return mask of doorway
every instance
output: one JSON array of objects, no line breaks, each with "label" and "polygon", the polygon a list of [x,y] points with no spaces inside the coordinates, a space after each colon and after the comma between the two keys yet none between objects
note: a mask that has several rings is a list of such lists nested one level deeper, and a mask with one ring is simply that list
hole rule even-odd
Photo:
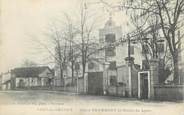
[{"label": "doorway", "polygon": [[150,97],[150,75],[149,71],[142,71],[144,72],[139,72],[138,75],[138,98],[141,99],[149,99]]},{"label": "doorway", "polygon": [[97,95],[102,95],[103,93],[103,72],[89,72],[88,75],[88,94]]},{"label": "doorway", "polygon": [[21,78],[18,85],[19,88],[24,88],[25,86],[25,84],[23,80]]}]

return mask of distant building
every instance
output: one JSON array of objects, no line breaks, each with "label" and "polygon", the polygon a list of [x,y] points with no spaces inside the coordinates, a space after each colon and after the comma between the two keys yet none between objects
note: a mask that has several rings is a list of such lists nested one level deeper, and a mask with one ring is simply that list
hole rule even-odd
[{"label": "distant building", "polygon": [[11,71],[12,78],[13,84],[12,83],[14,89],[15,88],[19,88],[36,87],[40,87],[51,86],[53,83],[53,79],[54,75],[53,70],[52,70],[47,66],[43,66],[41,67],[30,67],[16,68]]},{"label": "distant building", "polygon": [[[123,37],[127,34],[122,32],[122,27],[120,26],[116,26],[115,22],[113,21],[111,17],[110,17],[108,21],[105,24],[104,28],[100,29],[99,32],[99,44],[101,44],[101,46],[107,46],[106,49],[101,52],[101,56],[105,58],[106,60],[106,61],[114,63],[116,66],[113,67],[120,66],[126,64],[125,58],[128,56],[128,43],[127,41],[123,42],[119,42],[122,40],[122,41],[128,39]],[[140,44],[135,44],[131,43],[130,48],[130,55],[135,58],[135,63],[141,65],[142,61],[142,49]],[[119,44],[112,46],[110,45],[114,43],[119,43]]]},{"label": "distant building", "polygon": [[[94,94],[108,94],[113,95],[135,97],[139,97],[152,98],[153,94],[153,82],[159,84],[160,79],[162,75],[159,71],[163,71],[165,62],[164,58],[167,57],[168,53],[166,53],[167,47],[167,43],[162,37],[156,42],[157,58],[155,62],[153,61],[153,57],[150,52],[150,46],[148,46],[148,42],[140,43],[139,41],[135,42],[131,41],[129,45],[128,40],[126,33],[122,32],[122,26],[116,26],[111,17],[110,17],[105,24],[105,26],[99,30],[99,41],[93,46],[97,49],[102,49],[91,55],[86,63],[85,75],[82,79],[82,65],[80,56],[74,61],[76,61],[74,69],[73,78],[75,85],[78,84],[78,89],[85,93]],[[64,86],[70,86],[72,81],[72,77],[71,64],[67,62],[67,66],[62,70],[64,79]],[[159,67],[154,68],[154,67],[158,60]],[[56,78],[60,78],[60,74],[56,74],[59,76]],[[169,62],[168,66],[172,66]],[[151,37],[148,39],[152,41]],[[152,62],[154,64],[148,64]],[[161,73],[165,74],[164,72]]]},{"label": "distant building", "polygon": [[53,80],[54,74],[53,70],[52,70],[47,66],[42,66],[40,67],[25,67],[17,68],[13,69],[9,72],[2,74],[2,88],[3,90],[16,89],[21,89],[34,88],[38,88],[49,87],[53,85]]},{"label": "distant building", "polygon": [[1,89],[3,90],[7,90],[11,89],[11,72],[5,72],[7,73],[2,73],[1,76],[0,80],[1,78]]},{"label": "distant building", "polygon": [[[111,17],[110,17],[108,21],[105,24],[104,28],[103,28],[99,30],[99,41],[95,44],[94,45],[94,49],[101,49],[96,52],[90,56],[86,64],[85,74],[85,78],[83,78],[83,85],[85,92],[93,94],[97,94],[95,93],[102,94],[97,90],[102,89],[104,89],[100,92],[104,93],[102,92],[108,89],[107,88],[113,87],[120,83],[125,82],[121,80],[123,76],[122,75],[117,73],[117,68],[121,68],[123,64],[124,65],[128,64],[125,60],[125,59],[128,55],[128,43],[126,42],[121,43],[118,41],[123,40],[123,36],[122,29],[120,26],[116,26]],[[141,67],[143,57],[142,56],[142,48],[140,44],[131,44],[131,56],[135,58],[134,63],[140,65]],[[72,74],[71,67],[70,63],[67,63],[67,67],[63,70],[63,75],[65,83],[65,87],[66,86],[71,83],[72,79]],[[82,77],[82,65],[80,57],[75,60],[79,63],[74,64],[77,65],[78,69],[75,68],[74,73],[74,78],[75,84],[77,81],[77,76],[78,78]],[[58,64],[56,64],[56,71],[56,75],[58,79],[60,78],[59,73],[60,73]],[[114,46],[110,45],[114,43],[119,43],[119,44]],[[58,80],[59,82],[62,80]]]},{"label": "distant building", "polygon": [[[128,57],[128,43],[127,38],[125,38],[123,37],[127,34],[122,32],[122,27],[120,26],[116,26],[115,22],[113,21],[111,17],[110,17],[108,21],[105,24],[104,28],[100,29],[99,32],[99,44],[102,44],[102,46],[106,46],[105,50],[102,50],[100,53],[101,57],[104,57],[104,63],[107,67],[108,68],[104,68],[104,74],[103,79],[104,91],[106,91],[106,90],[113,95],[117,95],[116,93],[120,93],[118,95],[125,95],[125,90],[126,90],[127,93],[130,89],[130,85],[134,83],[132,81],[130,84],[129,80],[129,76],[133,75],[129,73],[127,63],[125,59]],[[142,49],[141,44],[135,44],[131,43],[130,46],[130,56],[133,57],[134,57],[133,64],[135,63],[137,65],[141,66],[142,64],[143,57],[142,54]],[[120,87],[125,89],[122,89],[120,90],[122,91],[117,91],[117,88],[115,87]],[[138,75],[134,75],[134,78],[138,77],[136,76]],[[137,82],[137,80],[134,81]]]}]

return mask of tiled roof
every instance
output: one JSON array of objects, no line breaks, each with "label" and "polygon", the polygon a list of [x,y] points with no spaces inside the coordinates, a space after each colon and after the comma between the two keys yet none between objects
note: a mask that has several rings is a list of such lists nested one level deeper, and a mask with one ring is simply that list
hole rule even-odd
[{"label": "tiled roof", "polygon": [[41,74],[44,70],[49,69],[49,70],[51,69],[47,66],[42,66],[40,67],[26,67],[16,68],[11,71],[11,73],[15,75],[15,77],[38,77],[40,73]]}]

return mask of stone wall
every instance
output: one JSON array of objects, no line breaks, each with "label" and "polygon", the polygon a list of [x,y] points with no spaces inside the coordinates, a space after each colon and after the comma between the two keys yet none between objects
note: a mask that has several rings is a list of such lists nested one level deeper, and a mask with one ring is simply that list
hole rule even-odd
[{"label": "stone wall", "polygon": [[177,100],[183,100],[184,98],[184,85],[155,85],[154,88],[155,99],[158,100],[165,100],[170,101],[174,100],[172,101]]},{"label": "stone wall", "polygon": [[108,95],[115,96],[125,97],[126,96],[126,92],[125,87],[121,86],[110,86],[107,91],[108,91]]},{"label": "stone wall", "polygon": [[131,81],[132,87],[132,97],[138,97],[138,71],[140,70],[136,69],[133,65],[131,73],[132,77]]}]

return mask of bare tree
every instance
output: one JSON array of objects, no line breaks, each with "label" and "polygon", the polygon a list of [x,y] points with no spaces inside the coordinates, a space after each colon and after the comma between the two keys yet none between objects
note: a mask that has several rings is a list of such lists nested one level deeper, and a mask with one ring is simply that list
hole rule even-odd
[{"label": "bare tree", "polygon": [[31,67],[36,66],[38,65],[34,62],[30,60],[26,59],[25,59],[22,64],[23,67]]},{"label": "bare tree", "polygon": [[[72,19],[67,13],[64,13],[65,19],[66,19],[62,26],[64,26],[63,27],[53,24],[49,26],[50,33],[49,35],[47,31],[47,37],[51,38],[52,46],[56,47],[54,52],[48,45],[47,45],[39,41],[36,42],[42,45],[49,53],[54,59],[59,67],[60,71],[60,76],[63,82],[64,82],[63,77],[63,70],[64,70],[68,67],[70,67],[72,76],[72,85],[74,80],[74,75],[76,60],[79,60],[82,66],[82,77],[84,77],[86,70],[86,66],[90,56],[94,54],[103,48],[93,47],[98,45],[97,40],[94,40],[93,32],[94,32],[96,25],[95,26],[96,21],[94,18],[94,20],[89,16],[91,11],[92,10],[88,9],[86,1],[82,1],[80,6],[80,10],[78,11],[79,15],[79,18],[74,21]],[[94,15],[92,16],[96,18]],[[76,22],[78,23],[73,23]]]},{"label": "bare tree", "polygon": [[68,52],[67,41],[63,38],[65,37],[64,33],[59,30],[56,25],[52,24],[53,25],[49,25],[49,30],[47,32],[43,33],[47,39],[47,41],[45,42],[41,39],[40,39],[35,36],[31,35],[31,41],[38,45],[39,46],[35,46],[35,49],[38,50],[44,50],[41,52],[47,52],[49,54],[49,58],[51,58],[52,62],[56,64],[55,68],[60,70],[58,71],[60,78],[61,82],[61,86],[64,86],[65,82],[64,84],[63,71],[64,70],[67,64],[67,50]]},{"label": "bare tree", "polygon": [[177,36],[177,33],[179,30],[183,25],[182,17],[184,9],[184,0],[143,0],[136,1],[134,0],[128,0],[128,3],[122,6],[125,8],[129,9],[133,11],[139,11],[140,13],[139,17],[143,17],[146,19],[145,17],[154,16],[158,17],[159,19],[159,25],[161,29],[165,39],[167,42],[172,59],[174,70],[174,82],[177,83],[178,83],[179,79],[177,78],[179,77],[178,62],[179,47],[180,45],[182,36]]},{"label": "bare tree", "polygon": [[78,44],[76,44],[74,40],[76,36],[77,32],[77,31],[74,26],[72,20],[68,15],[69,14],[65,14],[66,20],[67,20],[66,35],[66,40],[67,40],[69,44],[68,48],[69,46],[69,49],[67,53],[68,53],[68,59],[67,59],[70,64],[69,64],[71,69],[72,75],[72,86],[74,82],[74,78],[75,66],[76,60],[79,56],[79,54],[77,50],[76,46],[78,46]]},{"label": "bare tree", "polygon": [[79,54],[81,58],[82,70],[82,77],[84,77],[86,70],[86,65],[90,56],[93,54],[94,54],[98,51],[95,49],[99,49],[96,47],[94,48],[95,43],[96,45],[96,40],[95,42],[93,34],[95,26],[95,21],[97,20],[92,20],[91,22],[88,20],[91,20],[91,17],[89,17],[89,11],[90,11],[87,6],[87,3],[84,1],[82,1],[80,6],[80,10],[79,12],[80,14],[79,19],[79,23],[75,25],[77,26],[74,28],[76,28],[78,33],[76,37],[78,37],[77,39],[78,41],[73,40],[74,45],[79,49]]},{"label": "bare tree", "polygon": [[55,57],[56,62],[59,66],[60,77],[61,79],[61,83],[64,87],[65,82],[64,84],[63,71],[63,70],[67,68],[65,68],[66,66],[67,60],[66,51],[67,49],[66,44],[65,42],[64,46],[61,46],[61,40],[56,37],[56,39],[54,39],[56,43],[56,53],[55,51],[56,55],[55,53],[56,57],[56,59]]},{"label": "bare tree", "polygon": [[[184,0],[125,0],[127,1],[122,1],[122,4],[115,6],[112,7],[117,7],[121,9],[125,9],[128,15],[136,14],[137,15],[136,17],[137,19],[141,19],[142,22],[140,23],[147,25],[147,27],[150,27],[147,24],[148,20],[149,19],[155,16],[156,17],[158,17],[158,25],[157,29],[159,29],[160,28],[165,39],[167,42],[170,55],[171,53],[173,66],[174,78],[174,82],[177,83],[178,83],[179,79],[178,80],[179,75],[178,62],[178,55],[180,51],[181,38],[184,36],[179,34],[177,37],[177,32],[182,28],[183,24],[183,18],[184,4]],[[100,1],[111,7],[108,3],[102,0]],[[141,28],[144,26],[140,26]]]},{"label": "bare tree", "polygon": [[155,29],[161,29],[163,35],[165,40],[167,41],[169,51],[170,55],[171,53],[173,66],[174,78],[174,82],[177,83],[178,83],[179,79],[178,80],[179,75],[178,62],[178,56],[180,52],[181,37],[182,39],[184,35],[182,34],[181,36],[179,33],[177,37],[177,32],[181,33],[179,31],[183,26],[183,20],[184,4],[184,0],[129,0],[121,1],[123,2],[118,4],[120,5],[113,6],[109,4],[103,0],[100,0],[101,2],[105,4],[109,7],[113,8],[117,8],[125,10],[130,17],[133,13],[134,17],[136,14],[136,20],[141,20],[141,23],[139,22],[143,26],[139,26],[142,30],[144,26],[145,27],[149,28],[151,26],[149,25],[148,24],[148,19],[155,17],[159,18],[158,19],[158,27]]}]

